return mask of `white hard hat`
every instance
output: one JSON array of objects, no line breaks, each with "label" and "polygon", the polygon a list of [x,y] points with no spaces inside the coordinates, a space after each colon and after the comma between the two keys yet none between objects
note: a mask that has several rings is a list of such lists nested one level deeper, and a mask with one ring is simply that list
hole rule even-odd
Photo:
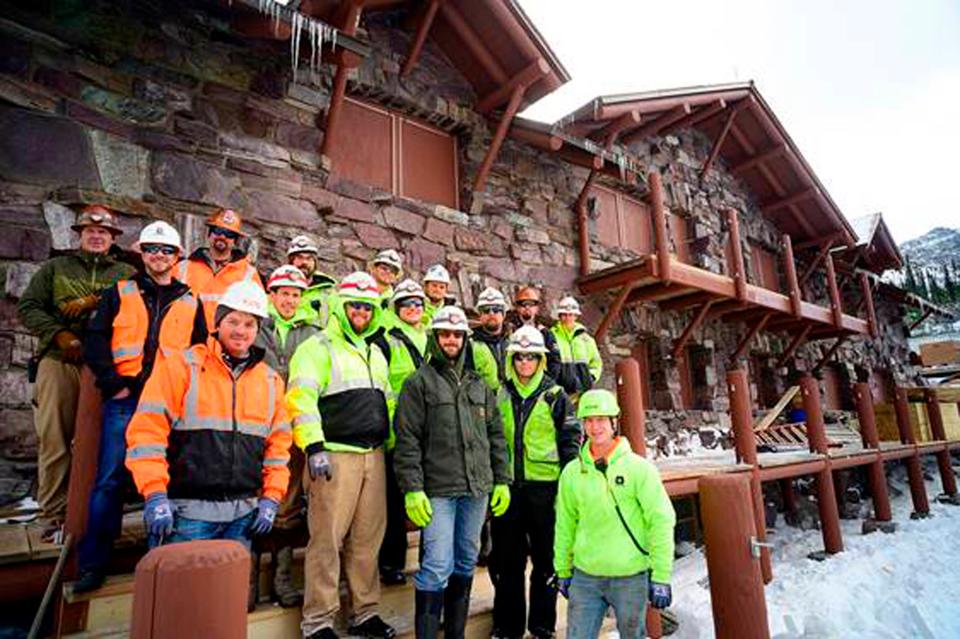
[{"label": "white hard hat", "polygon": [[423,282],[436,282],[450,284],[451,281],[449,271],[441,264],[435,264],[428,268],[423,278]]},{"label": "white hard hat", "polygon": [[463,310],[455,306],[444,306],[437,311],[433,317],[430,326],[431,331],[443,330],[460,331],[468,335],[472,332],[469,326],[467,318]]},{"label": "white hard hat", "polygon": [[416,297],[422,299],[426,298],[422,286],[412,279],[405,279],[395,287],[391,300],[391,304],[395,304],[399,301],[406,298]]},{"label": "white hard hat", "polygon": [[139,236],[138,245],[149,244],[157,244],[171,246],[175,247],[182,251],[181,238],[179,232],[172,226],[166,222],[162,221],[156,221],[149,224],[142,229]]},{"label": "white hard hat", "polygon": [[554,309],[554,316],[558,318],[560,314],[573,314],[579,316],[581,312],[579,304],[575,298],[571,296],[566,296],[560,300]]},{"label": "white hard hat", "polygon": [[275,269],[270,275],[267,282],[267,289],[272,290],[279,287],[292,287],[304,290],[308,289],[308,282],[300,269],[291,265],[284,265]]},{"label": "white hard hat", "polygon": [[219,302],[217,316],[221,316],[220,309],[224,308],[251,314],[264,319],[268,317],[268,302],[266,292],[256,283],[249,280],[244,280],[230,285],[225,292]]},{"label": "white hard hat", "polygon": [[393,249],[386,249],[379,252],[372,261],[372,264],[384,264],[392,267],[398,270],[398,272],[402,272],[402,259],[399,253]]},{"label": "white hard hat", "polygon": [[338,296],[344,301],[355,301],[368,302],[379,306],[381,295],[376,280],[369,273],[361,271],[357,271],[342,279],[338,286]]},{"label": "white hard hat", "polygon": [[319,255],[319,248],[316,242],[307,235],[298,235],[291,240],[286,253],[288,257],[297,253],[310,253],[315,255]]},{"label": "white hard hat", "polygon": [[481,292],[477,300],[476,305],[477,309],[490,306],[500,306],[506,308],[507,302],[503,294],[498,290],[489,286]]},{"label": "white hard hat", "polygon": [[543,354],[547,352],[543,336],[540,330],[533,326],[525,325],[514,331],[510,337],[509,343],[507,347],[507,353],[532,353]]}]

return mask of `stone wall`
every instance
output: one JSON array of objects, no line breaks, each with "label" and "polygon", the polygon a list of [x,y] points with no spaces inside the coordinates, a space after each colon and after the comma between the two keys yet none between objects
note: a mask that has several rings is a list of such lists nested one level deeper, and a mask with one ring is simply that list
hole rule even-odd
[{"label": "stone wall", "polygon": [[[410,39],[400,13],[379,14],[363,21],[360,35],[372,42],[374,53],[350,77],[349,91],[432,123],[458,136],[462,211],[400,197],[332,176],[329,159],[319,156],[331,81],[330,68],[291,70],[287,43],[255,43],[231,33],[223,16],[176,3],[132,2],[119,9],[111,2],[60,13],[55,24],[40,15],[15,13],[10,19],[29,28],[4,33],[0,46],[0,206],[0,268],[6,292],[0,304],[0,447],[29,457],[33,442],[25,364],[34,344],[17,321],[14,306],[29,277],[50,252],[72,247],[72,205],[101,200],[121,212],[126,247],[150,218],[162,217],[179,225],[191,249],[202,239],[204,215],[214,206],[231,206],[244,213],[258,267],[265,272],[282,261],[287,240],[305,231],[322,238],[321,267],[338,276],[363,267],[378,249],[396,248],[405,254],[409,275],[417,277],[432,263],[445,262],[454,277],[453,290],[468,308],[485,285],[500,286],[508,295],[528,282],[543,286],[548,306],[572,289],[578,272],[574,204],[588,172],[508,138],[493,167],[481,206],[471,207],[470,185],[490,141],[488,121],[469,109],[476,95],[429,39],[414,73],[403,81],[397,76]],[[649,344],[655,410],[649,411],[649,434],[662,452],[682,452],[697,445],[718,446],[729,427],[724,372],[743,328],[712,321],[694,335],[697,411],[681,410],[678,368],[667,354],[690,315],[640,306],[623,315],[602,347],[607,372],[602,383],[611,388],[613,364],[641,339]],[[729,205],[741,210],[744,238],[777,251],[779,233],[759,212],[749,193],[718,162],[705,180],[698,175],[711,141],[690,130],[634,145],[642,164],[663,173],[669,208],[687,224],[695,264],[723,273],[726,230],[718,212]],[[889,326],[894,347],[849,347],[843,356],[865,366],[900,355],[903,342]],[[604,294],[584,301],[584,323],[595,328],[611,300]],[[631,257],[624,251],[593,244],[597,267]],[[784,345],[778,338],[761,336],[753,351],[772,360]],[[805,350],[802,361],[813,361],[818,344]]]}]

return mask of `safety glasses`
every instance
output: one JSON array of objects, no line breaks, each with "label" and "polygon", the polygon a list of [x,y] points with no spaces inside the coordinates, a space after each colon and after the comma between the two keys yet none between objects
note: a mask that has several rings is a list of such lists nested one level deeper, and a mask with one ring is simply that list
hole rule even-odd
[{"label": "safety glasses", "polygon": [[369,312],[373,312],[374,308],[374,305],[369,303],[363,302],[347,302],[346,306],[351,309],[358,311]]},{"label": "safety glasses", "polygon": [[491,315],[502,314],[505,312],[505,308],[501,306],[488,306],[479,308],[479,313],[482,315]]},{"label": "safety glasses", "polygon": [[518,307],[526,308],[530,308],[539,306],[539,302],[534,300],[524,300],[516,303]]},{"label": "safety glasses", "polygon": [[239,234],[233,231],[226,229],[218,227],[210,227],[210,234],[228,239],[232,239],[235,240],[239,238]]},{"label": "safety glasses", "polygon": [[141,245],[141,253],[154,255],[159,254],[166,256],[172,256],[177,254],[178,250],[176,247],[167,245],[153,244],[149,244],[145,245]]},{"label": "safety glasses", "polygon": [[422,300],[415,298],[411,299],[407,299],[399,301],[396,305],[398,309],[411,308],[421,308],[425,305]]},{"label": "safety glasses", "polygon": [[541,359],[541,355],[536,353],[515,353],[513,357],[517,361],[537,361]]}]

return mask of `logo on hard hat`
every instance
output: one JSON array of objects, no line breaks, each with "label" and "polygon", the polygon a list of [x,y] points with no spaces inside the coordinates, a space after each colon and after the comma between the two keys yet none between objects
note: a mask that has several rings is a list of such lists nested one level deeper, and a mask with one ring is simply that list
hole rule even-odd
[{"label": "logo on hard hat", "polygon": [[92,222],[99,223],[103,222],[105,220],[105,216],[103,214],[99,213],[93,213],[90,215],[90,219]]},{"label": "logo on hard hat", "polygon": [[231,224],[237,221],[235,215],[233,211],[228,209],[223,212],[222,217],[222,221],[226,223]]}]

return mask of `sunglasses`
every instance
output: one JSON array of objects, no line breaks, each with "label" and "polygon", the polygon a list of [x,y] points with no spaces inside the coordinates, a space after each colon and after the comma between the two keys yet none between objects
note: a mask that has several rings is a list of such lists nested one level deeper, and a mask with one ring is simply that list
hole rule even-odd
[{"label": "sunglasses", "polygon": [[517,306],[524,308],[528,308],[537,307],[541,304],[537,301],[527,300],[517,302]]},{"label": "sunglasses", "polygon": [[401,309],[408,308],[421,308],[425,305],[421,300],[417,299],[408,299],[397,302],[396,306]]},{"label": "sunglasses", "polygon": [[161,254],[165,256],[172,256],[178,254],[178,249],[175,247],[167,245],[151,244],[146,245],[142,245],[141,248],[142,253],[154,255]]},{"label": "sunglasses", "polygon": [[541,355],[536,353],[515,353],[513,358],[517,361],[537,361],[541,359]]},{"label": "sunglasses", "polygon": [[228,239],[232,239],[235,240],[239,238],[239,234],[230,230],[217,227],[210,227],[210,234]]},{"label": "sunglasses", "polygon": [[487,307],[483,307],[478,310],[482,314],[502,314],[505,312],[505,308],[501,306],[489,306]]},{"label": "sunglasses", "polygon": [[369,303],[361,302],[349,302],[345,305],[354,310],[368,312],[372,312],[374,309],[374,305]]}]

